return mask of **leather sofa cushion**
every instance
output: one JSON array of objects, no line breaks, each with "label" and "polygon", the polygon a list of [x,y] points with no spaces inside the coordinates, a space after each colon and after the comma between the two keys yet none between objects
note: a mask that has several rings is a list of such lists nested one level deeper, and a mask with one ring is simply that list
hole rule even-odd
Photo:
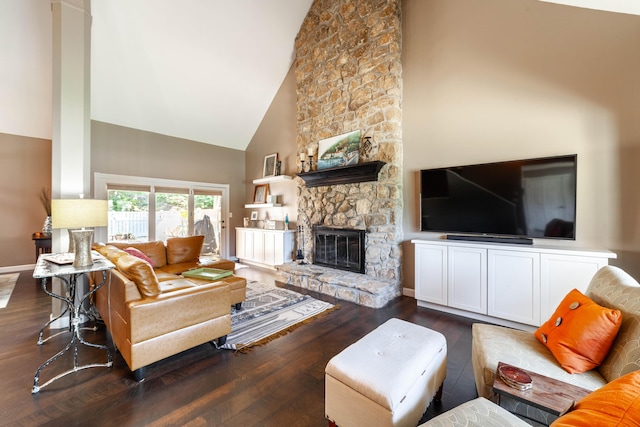
[{"label": "leather sofa cushion", "polygon": [[113,242],[108,244],[123,250],[130,247],[140,250],[142,252],[151,259],[155,268],[160,268],[167,264],[167,259],[165,246],[162,241],[153,241],[151,242],[145,242],[133,243],[123,242],[125,243],[117,242]]},{"label": "leather sofa cushion", "polygon": [[130,315],[130,341],[133,345],[177,331],[184,329],[175,339],[166,341],[166,346],[174,347],[189,336],[191,327],[221,316],[230,316],[230,293],[228,285],[224,282],[217,282],[202,286],[190,286],[186,288],[176,289],[163,293],[156,298],[133,301],[128,304]]},{"label": "leather sofa cushion", "polygon": [[165,293],[196,286],[196,285],[189,281],[179,276],[175,276],[178,278],[171,280],[163,281],[159,283],[159,285],[163,294]]},{"label": "leather sofa cushion", "polygon": [[128,254],[121,249],[114,246],[109,244],[110,245],[93,245],[93,249],[111,261],[112,263],[116,264],[117,260],[122,256],[126,255]]},{"label": "leather sofa cushion", "polygon": [[[226,282],[230,287],[231,291],[246,288],[246,279],[242,277],[230,275],[219,280]],[[186,278],[191,282],[197,285],[201,285],[211,283],[210,279]]]},{"label": "leather sofa cushion", "polygon": [[182,278],[179,275],[164,271],[163,269],[154,269],[158,282],[162,282]]},{"label": "leather sofa cushion", "polygon": [[204,259],[203,262],[186,262],[175,264],[168,264],[160,268],[155,269],[157,276],[160,272],[173,275],[179,275],[186,271],[197,268],[214,268],[231,271],[234,271],[235,267],[234,261],[223,259],[218,259],[214,260],[208,259]]},{"label": "leather sofa cushion", "polygon": [[168,264],[161,268],[155,271],[160,271],[166,274],[179,275],[185,271],[200,267],[197,262],[185,262],[181,263],[173,264]]},{"label": "leather sofa cushion", "polygon": [[136,284],[140,293],[144,297],[157,297],[160,293],[160,289],[158,281],[153,268],[146,262],[134,256],[125,253],[125,255],[120,256],[115,263],[118,270],[131,280]]},{"label": "leather sofa cushion", "polygon": [[198,266],[198,267],[202,267],[215,268],[232,271],[236,270],[235,269],[235,262],[230,260],[220,258],[218,259],[211,259],[203,258]]},{"label": "leather sofa cushion", "polygon": [[189,262],[198,262],[204,239],[204,235],[199,235],[197,236],[171,238],[167,239],[166,244],[167,264],[175,264]]}]

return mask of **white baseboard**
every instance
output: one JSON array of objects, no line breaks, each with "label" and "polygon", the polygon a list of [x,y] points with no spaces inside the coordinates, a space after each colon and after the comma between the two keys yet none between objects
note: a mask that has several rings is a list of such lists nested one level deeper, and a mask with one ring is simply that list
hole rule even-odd
[{"label": "white baseboard", "polygon": [[27,271],[31,270],[31,271],[35,268],[35,264],[30,264],[26,265],[20,265],[12,266],[0,267],[0,274],[10,273],[17,272]]},{"label": "white baseboard", "polygon": [[504,319],[497,318],[490,316],[450,307],[443,306],[438,304],[430,303],[425,301],[417,300],[417,306],[435,310],[468,318],[511,328],[533,332],[538,328],[534,326],[523,324]]}]

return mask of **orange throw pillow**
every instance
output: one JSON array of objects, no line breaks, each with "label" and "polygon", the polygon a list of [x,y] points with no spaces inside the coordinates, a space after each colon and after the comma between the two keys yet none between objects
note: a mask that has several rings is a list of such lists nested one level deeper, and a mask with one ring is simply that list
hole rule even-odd
[{"label": "orange throw pillow", "polygon": [[573,410],[552,423],[550,427],[609,427],[636,426],[640,425],[640,371],[635,371],[619,378],[594,391],[578,401]]},{"label": "orange throw pillow", "polygon": [[538,340],[547,346],[561,366],[569,373],[581,373],[592,369],[600,365],[608,353],[621,325],[622,315],[620,311],[599,306],[589,298],[575,288],[562,301],[550,319],[534,333]]}]

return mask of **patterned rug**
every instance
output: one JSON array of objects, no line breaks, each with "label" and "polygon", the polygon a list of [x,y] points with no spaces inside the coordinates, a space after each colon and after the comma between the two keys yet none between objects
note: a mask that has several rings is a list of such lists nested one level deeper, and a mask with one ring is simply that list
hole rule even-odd
[{"label": "patterned rug", "polygon": [[4,274],[0,275],[0,309],[6,307],[9,301],[11,295],[20,273],[12,273],[8,274]]},{"label": "patterned rug", "polygon": [[232,332],[227,336],[227,341],[221,348],[240,351],[246,351],[251,347],[267,343],[278,337],[283,335],[321,315],[329,312],[339,307],[332,304],[289,290],[253,281],[247,281],[247,298],[239,312],[232,308]]}]

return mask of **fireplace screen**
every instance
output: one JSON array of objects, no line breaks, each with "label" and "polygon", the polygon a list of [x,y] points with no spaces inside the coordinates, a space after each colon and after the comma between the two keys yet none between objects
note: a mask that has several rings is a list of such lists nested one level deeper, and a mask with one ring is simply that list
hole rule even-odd
[{"label": "fireplace screen", "polygon": [[314,264],[360,273],[365,273],[365,231],[363,230],[322,227],[318,226],[313,228],[314,242]]}]

